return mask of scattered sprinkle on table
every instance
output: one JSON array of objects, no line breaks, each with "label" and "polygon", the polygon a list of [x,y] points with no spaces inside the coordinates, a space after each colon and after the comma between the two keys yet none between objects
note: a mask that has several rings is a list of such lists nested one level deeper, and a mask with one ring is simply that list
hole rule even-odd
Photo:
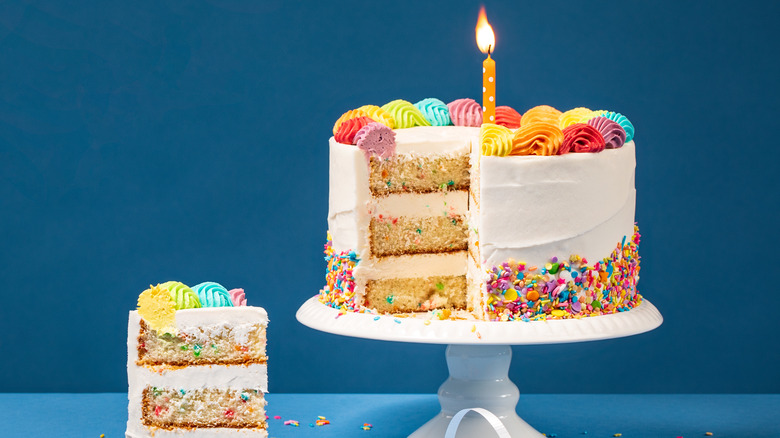
[{"label": "scattered sprinkle on table", "polygon": [[297,427],[299,427],[299,422],[296,420],[286,420],[285,422],[284,420],[284,425],[291,425]]},{"label": "scattered sprinkle on table", "polygon": [[616,433],[612,436],[615,437],[621,437],[622,435],[622,433]]},{"label": "scattered sprinkle on table", "polygon": [[274,419],[279,420],[283,417],[276,415],[278,416],[274,416]]},{"label": "scattered sprinkle on table", "polygon": [[372,425],[368,423],[364,423],[362,426],[362,429],[368,431],[366,430],[371,430],[371,429],[373,426]]},{"label": "scattered sprinkle on table", "polygon": [[100,437],[101,438],[105,438],[105,434],[101,434]]}]

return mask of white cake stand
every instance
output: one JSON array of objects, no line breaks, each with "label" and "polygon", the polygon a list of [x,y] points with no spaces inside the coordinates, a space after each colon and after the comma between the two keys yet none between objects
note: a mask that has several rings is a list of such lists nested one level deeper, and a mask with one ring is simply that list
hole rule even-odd
[{"label": "white cake stand", "polygon": [[[314,329],[339,335],[387,341],[447,344],[446,358],[450,375],[437,392],[442,411],[412,434],[411,438],[443,438],[454,417],[461,420],[455,436],[452,427],[446,437],[450,438],[507,436],[525,438],[539,438],[544,437],[519,417],[515,411],[519,396],[518,387],[507,377],[512,355],[511,345],[546,344],[591,341],[628,336],[649,331],[659,326],[663,319],[658,310],[646,299],[633,310],[608,315],[578,319],[525,322],[496,322],[464,320],[428,320],[420,318],[401,318],[392,316],[355,313],[339,314],[338,310],[321,304],[316,296],[306,301],[298,310],[296,316],[301,323]],[[496,416],[506,430],[502,436],[495,425]],[[473,413],[456,416],[458,412],[481,407]]]}]

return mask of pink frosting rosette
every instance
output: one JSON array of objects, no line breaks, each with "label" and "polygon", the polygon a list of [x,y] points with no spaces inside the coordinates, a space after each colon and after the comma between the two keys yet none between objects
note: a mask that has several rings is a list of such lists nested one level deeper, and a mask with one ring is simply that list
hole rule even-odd
[{"label": "pink frosting rosette", "polygon": [[448,107],[453,125],[458,126],[463,126],[480,127],[483,121],[482,106],[472,99],[468,98],[458,99],[448,104]]},{"label": "pink frosting rosette", "polygon": [[232,304],[233,302],[234,307],[245,306],[247,305],[247,301],[245,295],[244,289],[240,288],[236,288],[231,290],[228,292],[231,298]]},{"label": "pink frosting rosette", "polygon": [[393,130],[382,124],[374,122],[368,124],[359,130],[355,136],[355,142],[358,148],[362,150],[368,160],[372,155],[382,159],[386,159],[392,157],[395,153],[396,146],[395,137]]}]

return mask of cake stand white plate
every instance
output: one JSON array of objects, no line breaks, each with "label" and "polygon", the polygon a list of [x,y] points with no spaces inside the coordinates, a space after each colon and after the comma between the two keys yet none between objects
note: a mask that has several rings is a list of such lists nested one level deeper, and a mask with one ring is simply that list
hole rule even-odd
[{"label": "cake stand white plate", "polygon": [[296,317],[303,324],[317,330],[340,335],[387,341],[447,344],[446,356],[450,377],[439,387],[438,396],[442,409],[440,413],[412,434],[410,438],[454,438],[507,436],[525,438],[539,438],[544,437],[519,417],[515,411],[519,396],[518,387],[507,377],[512,355],[511,345],[546,344],[590,341],[629,336],[649,331],[659,326],[664,321],[658,310],[646,298],[633,310],[607,315],[566,320],[494,322],[470,320],[429,320],[422,318],[340,312],[321,303],[316,296],[306,301],[297,312]]}]

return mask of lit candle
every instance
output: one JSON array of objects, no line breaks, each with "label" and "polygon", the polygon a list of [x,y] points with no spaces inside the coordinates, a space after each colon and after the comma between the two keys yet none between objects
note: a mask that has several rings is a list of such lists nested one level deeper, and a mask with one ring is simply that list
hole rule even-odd
[{"label": "lit candle", "polygon": [[495,47],[495,36],[493,31],[487,20],[484,5],[480,11],[476,28],[476,37],[478,46],[480,50],[488,55],[483,64],[483,123],[495,123],[495,87],[496,75],[495,62],[490,56]]}]

